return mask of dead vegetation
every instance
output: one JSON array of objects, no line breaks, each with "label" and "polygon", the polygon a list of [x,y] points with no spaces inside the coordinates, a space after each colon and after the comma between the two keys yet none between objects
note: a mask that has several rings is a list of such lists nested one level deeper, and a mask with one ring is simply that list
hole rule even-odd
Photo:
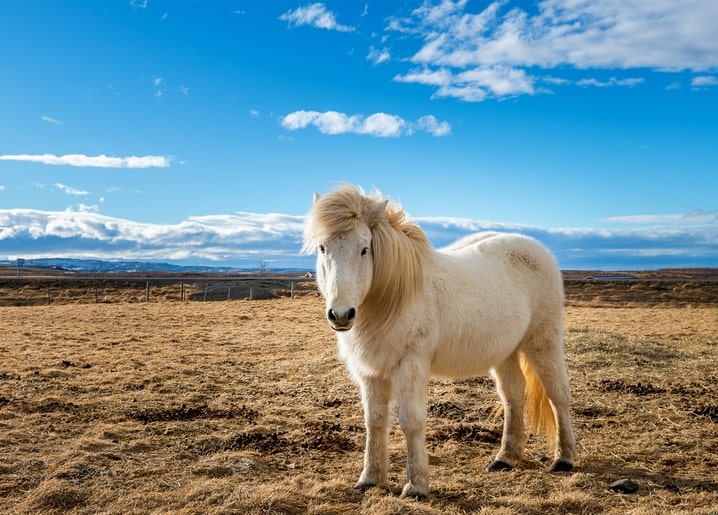
[{"label": "dead vegetation", "polygon": [[[260,301],[77,303],[1,307],[0,317],[0,512],[8,513],[361,513],[461,514],[466,513],[712,513],[718,505],[718,439],[718,307],[714,296],[710,302],[659,302],[651,297],[642,302],[595,290],[596,303],[570,293],[566,310],[568,359],[572,383],[572,410],[578,441],[577,467],[575,473],[546,474],[547,447],[540,438],[531,438],[523,464],[513,472],[488,474],[482,471],[497,451],[502,422],[493,415],[498,401],[489,378],[432,381],[429,388],[427,441],[431,463],[431,496],[423,502],[399,499],[405,456],[403,437],[396,426],[391,434],[391,486],[361,494],[351,488],[361,471],[364,431],[358,391],[336,358],[334,338],[322,318],[322,300],[313,296]],[[636,494],[613,493],[608,485],[625,477],[639,484]]]}]

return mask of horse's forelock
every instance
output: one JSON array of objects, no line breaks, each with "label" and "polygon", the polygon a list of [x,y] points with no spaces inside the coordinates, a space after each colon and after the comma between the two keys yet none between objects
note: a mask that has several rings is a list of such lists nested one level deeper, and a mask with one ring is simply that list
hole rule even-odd
[{"label": "horse's forelock", "polygon": [[382,200],[380,194],[376,193],[370,196],[365,195],[360,189],[352,186],[344,186],[322,196],[315,196],[315,201],[308,215],[304,231],[304,240],[303,251],[310,254],[320,241],[327,241],[352,231],[361,223],[365,223],[371,228],[383,218],[383,212],[386,201]]}]

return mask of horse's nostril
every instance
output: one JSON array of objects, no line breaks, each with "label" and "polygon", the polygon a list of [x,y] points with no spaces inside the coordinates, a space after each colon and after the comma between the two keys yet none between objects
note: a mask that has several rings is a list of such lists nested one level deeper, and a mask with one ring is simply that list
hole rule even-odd
[{"label": "horse's nostril", "polygon": [[327,309],[327,318],[334,326],[339,327],[350,327],[352,323],[356,316],[356,308],[342,309],[336,310],[333,308]]}]

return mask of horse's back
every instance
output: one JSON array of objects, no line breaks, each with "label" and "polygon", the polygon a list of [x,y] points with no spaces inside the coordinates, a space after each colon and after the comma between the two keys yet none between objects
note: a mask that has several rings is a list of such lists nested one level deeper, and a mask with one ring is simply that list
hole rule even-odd
[{"label": "horse's back", "polygon": [[504,277],[508,289],[512,290],[517,287],[534,300],[534,307],[546,308],[546,302],[563,309],[563,282],[560,270],[554,257],[550,250],[537,240],[525,235],[513,233],[483,232],[467,236],[440,250],[447,255],[457,257],[475,270],[478,276],[494,275]]},{"label": "horse's back", "polygon": [[480,232],[465,237],[442,249],[443,253],[458,255],[476,255],[499,260],[511,267],[524,268],[537,272],[544,268],[555,272],[558,268],[552,253],[542,244],[533,238],[522,234],[493,232]]}]

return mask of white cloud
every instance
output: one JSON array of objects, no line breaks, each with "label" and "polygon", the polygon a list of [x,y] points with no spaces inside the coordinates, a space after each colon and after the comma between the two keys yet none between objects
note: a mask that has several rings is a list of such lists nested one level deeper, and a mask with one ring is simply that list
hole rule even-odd
[{"label": "white cloud", "polygon": [[[718,3],[709,0],[661,1],[627,0],[620,2],[592,2],[585,0],[546,0],[539,2],[535,12],[525,9],[522,4],[497,1],[478,11],[465,0],[445,0],[438,2],[426,2],[407,17],[391,19],[386,29],[400,34],[402,41],[419,40],[419,46],[409,60],[422,68],[397,75],[395,80],[429,85],[437,88],[437,96],[452,96],[468,101],[536,93],[534,85],[547,70],[551,71],[545,82],[560,80],[562,70],[608,69],[613,70],[645,69],[661,71],[708,71],[718,69],[718,38],[714,37],[718,19]],[[607,82],[588,78],[580,85],[609,86],[632,86],[642,83],[642,78],[612,79]],[[710,76],[694,78],[702,85],[715,85]]]},{"label": "white cloud", "polygon": [[691,84],[692,87],[699,87],[714,86],[718,85],[718,77],[712,76],[697,76],[692,79]]},{"label": "white cloud", "polygon": [[531,94],[535,93],[534,82],[535,78],[530,76],[523,70],[505,67],[488,67],[484,68],[474,68],[469,70],[453,73],[446,68],[435,70],[427,68],[412,71],[404,75],[398,75],[393,79],[398,82],[415,83],[437,87],[435,97],[452,97],[471,102],[482,101],[490,97],[496,97],[513,96],[521,94]]},{"label": "white cloud", "polygon": [[653,214],[631,215],[610,217],[602,220],[606,222],[612,222],[624,224],[633,224],[668,225],[678,224],[682,225],[709,224],[718,224],[718,212],[709,212],[701,210],[694,210],[687,213],[675,214]]},{"label": "white cloud", "polygon": [[61,126],[65,124],[61,121],[57,119],[45,115],[41,116],[41,120],[47,123],[57,125]]},{"label": "white cloud", "polygon": [[[259,257],[291,263],[287,266],[312,266],[312,260],[300,257],[300,253],[304,217],[277,213],[260,214],[243,212],[231,214],[195,216],[174,224],[153,224],[105,216],[97,213],[96,206],[80,205],[79,210],[45,211],[26,209],[0,209],[0,259],[18,257],[34,258],[56,257],[142,260],[210,260],[219,263],[244,259],[255,260]],[[485,230],[493,230],[525,233],[542,241],[555,253],[562,268],[580,268],[630,269],[643,268],[713,266],[718,258],[718,215],[695,211],[681,215],[642,217],[615,217],[628,223],[645,222],[647,226],[616,229],[572,228],[543,229],[533,226],[444,217],[423,217],[416,220],[438,248],[470,233]]]},{"label": "white cloud", "polygon": [[381,113],[376,113],[366,117],[359,115],[350,115],[334,111],[321,112],[300,110],[291,113],[281,118],[280,123],[287,130],[299,130],[313,125],[323,134],[333,135],[351,133],[385,138],[411,135],[416,130],[428,132],[436,136],[443,136],[450,133],[451,127],[447,122],[441,122],[431,115],[422,117],[415,124],[411,123],[396,115]]},{"label": "white cloud", "polygon": [[391,58],[390,54],[388,49],[384,48],[380,50],[375,48],[376,47],[371,46],[369,52],[367,56],[367,60],[376,65],[388,62]]},{"label": "white cloud", "polygon": [[338,23],[333,12],[327,10],[325,5],[321,3],[314,3],[309,5],[288,11],[280,16],[278,19],[289,22],[290,26],[297,27],[297,26],[308,25],[318,28],[343,32],[351,32],[355,30],[354,27],[343,25]]},{"label": "white cloud", "polygon": [[680,267],[712,267],[718,258],[718,226],[715,222],[703,224],[651,224],[644,227],[613,229],[602,229],[579,227],[544,229],[533,226],[448,218],[418,218],[418,222],[436,246],[444,246],[467,234],[480,231],[495,231],[518,232],[534,237],[545,244],[556,256],[560,266],[565,269],[646,269]]},{"label": "white cloud", "polygon": [[593,78],[583,79],[576,82],[577,85],[584,87],[590,86],[599,87],[621,86],[628,87],[632,87],[645,81],[643,78],[616,79],[615,77],[611,77],[608,81],[603,81]]},{"label": "white cloud", "polygon": [[398,137],[405,133],[409,133],[411,129],[407,127],[406,122],[400,117],[383,113],[376,113],[367,117],[361,124],[357,132],[361,134],[366,134],[379,137]]},{"label": "white cloud", "polygon": [[428,132],[433,135],[438,137],[450,134],[451,130],[451,125],[447,122],[440,122],[432,115],[427,115],[420,118],[417,122],[417,127],[421,130]]},{"label": "white cloud", "polygon": [[46,257],[61,257],[119,259],[164,260],[191,258],[216,261],[262,257],[298,257],[301,237],[303,217],[278,214],[263,214],[245,213],[191,217],[177,224],[152,224],[105,216],[96,212],[96,206],[81,205],[80,210],[48,211],[25,209],[0,209],[0,241],[6,256],[18,256],[31,258]]},{"label": "white cloud", "polygon": [[103,154],[96,156],[89,156],[82,154],[70,154],[59,156],[51,154],[29,155],[31,154],[20,154],[18,155],[0,155],[0,161],[17,161],[34,162],[51,165],[65,165],[79,167],[122,168],[164,168],[170,166],[171,158],[164,156],[140,156],[118,157],[107,156]]},{"label": "white cloud", "polygon": [[90,194],[90,192],[76,189],[72,187],[59,183],[55,183],[54,186],[66,194],[76,196],[85,196]]},{"label": "white cloud", "polygon": [[82,212],[91,212],[95,213],[99,212],[99,207],[96,205],[88,205],[83,203],[79,203],[78,210]]}]

